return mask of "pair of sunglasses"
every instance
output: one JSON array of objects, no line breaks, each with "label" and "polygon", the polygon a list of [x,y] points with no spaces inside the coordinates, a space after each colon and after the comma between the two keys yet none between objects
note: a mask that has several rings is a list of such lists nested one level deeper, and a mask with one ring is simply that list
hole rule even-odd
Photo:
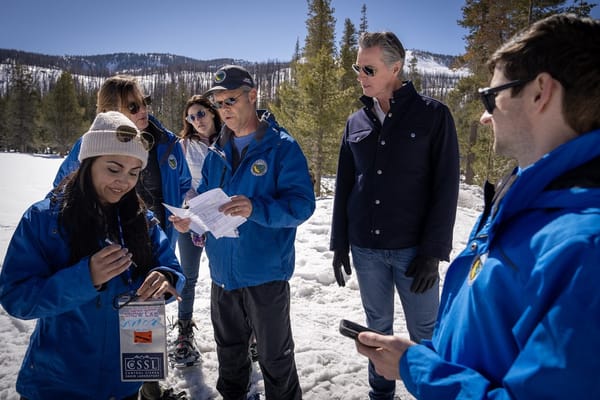
[{"label": "pair of sunglasses", "polygon": [[212,104],[215,109],[220,109],[224,107],[225,105],[230,106],[231,106],[235,105],[238,100],[245,92],[241,92],[238,96],[232,97],[227,98],[221,101],[213,101]]},{"label": "pair of sunglasses", "polygon": [[140,142],[146,151],[150,151],[154,144],[154,138],[150,133],[146,132],[138,132],[133,128],[129,126],[125,125],[120,125],[115,132],[117,140],[122,143],[127,143],[137,138]]},{"label": "pair of sunglasses", "polygon": [[364,72],[368,77],[372,77],[375,75],[376,71],[375,67],[369,66],[361,66],[357,64],[352,64],[352,68],[357,75],[360,74],[360,71]]},{"label": "pair of sunglasses", "polygon": [[[127,106],[128,111],[133,115],[137,114],[140,110],[142,106],[137,102],[130,102]],[[148,107],[147,106],[151,105],[152,101],[151,96],[146,96],[142,99],[143,105],[144,106]]]},{"label": "pair of sunglasses", "polygon": [[185,119],[186,119],[187,122],[191,124],[197,119],[199,120],[204,118],[207,114],[205,111],[201,110],[194,114],[188,114]]},{"label": "pair of sunglasses", "polygon": [[486,110],[490,114],[492,114],[496,106],[495,101],[497,94],[501,91],[514,87],[520,86],[526,84],[531,80],[514,80],[498,86],[494,87],[489,87],[478,90],[479,95],[482,102]]}]

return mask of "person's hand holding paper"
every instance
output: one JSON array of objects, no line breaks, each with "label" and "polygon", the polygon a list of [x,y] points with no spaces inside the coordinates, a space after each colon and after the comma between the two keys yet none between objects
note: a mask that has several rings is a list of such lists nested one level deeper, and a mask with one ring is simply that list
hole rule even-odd
[{"label": "person's hand holding paper", "polygon": [[[190,218],[189,229],[199,234],[210,231],[215,238],[226,237],[238,237],[238,233],[236,228],[246,221],[245,217],[241,216],[242,207],[241,203],[237,200],[244,196],[236,196],[230,198],[219,188],[215,188],[199,195],[189,200],[187,209],[173,207],[163,203],[170,212],[180,220],[169,218],[175,224],[178,230],[185,227],[186,223],[185,219]],[[223,211],[219,210],[222,205],[226,205]]]}]

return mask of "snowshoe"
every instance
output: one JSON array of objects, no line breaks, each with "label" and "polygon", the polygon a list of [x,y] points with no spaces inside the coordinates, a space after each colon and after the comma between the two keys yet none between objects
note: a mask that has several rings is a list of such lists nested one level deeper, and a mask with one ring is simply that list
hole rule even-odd
[{"label": "snowshoe", "polygon": [[179,320],[177,324],[179,331],[178,339],[175,341],[174,348],[169,354],[169,361],[171,366],[177,368],[184,368],[197,365],[201,363],[200,353],[197,348],[195,342],[193,329],[197,327],[194,322],[190,320]]},{"label": "snowshoe", "polygon": [[152,382],[144,382],[142,386],[139,391],[138,400],[188,400],[187,393],[184,391],[177,393],[171,388],[166,389],[161,387],[159,383],[154,381]]}]

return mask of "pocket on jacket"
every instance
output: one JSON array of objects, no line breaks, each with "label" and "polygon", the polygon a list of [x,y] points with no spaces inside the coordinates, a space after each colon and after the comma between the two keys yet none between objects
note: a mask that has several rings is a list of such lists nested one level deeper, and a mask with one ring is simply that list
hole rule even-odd
[{"label": "pocket on jacket", "polygon": [[348,133],[347,141],[351,143],[357,143],[361,141],[365,138],[369,136],[372,131],[372,129],[364,129],[360,130],[351,132]]}]

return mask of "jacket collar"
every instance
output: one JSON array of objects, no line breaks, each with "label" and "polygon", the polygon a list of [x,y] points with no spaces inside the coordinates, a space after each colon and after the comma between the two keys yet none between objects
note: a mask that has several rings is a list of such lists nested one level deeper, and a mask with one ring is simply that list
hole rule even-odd
[{"label": "jacket collar", "polygon": [[[600,129],[584,134],[567,142],[550,152],[528,167],[516,170],[516,178],[498,205],[498,220],[505,220],[526,209],[547,208],[562,208],[571,201],[576,202],[577,207],[598,207],[600,199],[600,188],[598,184],[598,172],[594,171],[594,176],[585,175],[598,165],[600,156]],[[574,190],[576,187],[583,190]]]},{"label": "jacket collar", "polygon": [[[393,100],[391,104],[402,104],[408,102],[416,96],[418,96],[418,94],[412,82],[413,81],[403,81],[403,84],[400,88],[393,92],[391,100]],[[372,110],[374,106],[374,101],[372,97],[363,95],[358,99],[370,110]]]},{"label": "jacket collar", "polygon": [[[228,142],[232,140],[233,132],[224,123],[218,138],[215,143],[217,143],[219,147],[224,148]],[[260,120],[260,121],[258,126],[256,130],[255,139],[258,141],[262,141],[265,135],[271,126],[272,122],[265,118]]]}]

